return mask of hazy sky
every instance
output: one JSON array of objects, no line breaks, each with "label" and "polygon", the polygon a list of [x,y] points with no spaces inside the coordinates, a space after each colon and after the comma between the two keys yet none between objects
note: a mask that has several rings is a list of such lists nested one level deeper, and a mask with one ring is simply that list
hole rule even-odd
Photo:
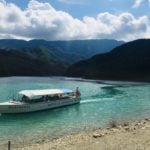
[{"label": "hazy sky", "polygon": [[58,40],[63,40],[86,39],[112,39],[123,40],[128,41],[140,38],[150,38],[150,0],[0,0],[0,38],[35,39]]}]

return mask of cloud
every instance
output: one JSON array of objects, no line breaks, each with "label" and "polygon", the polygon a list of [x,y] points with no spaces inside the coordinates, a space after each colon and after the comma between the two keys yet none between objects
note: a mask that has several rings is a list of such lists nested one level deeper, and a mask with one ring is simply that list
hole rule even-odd
[{"label": "cloud", "polygon": [[133,8],[139,8],[142,4],[146,4],[149,3],[150,5],[150,0],[134,0],[134,3]]},{"label": "cloud", "polygon": [[4,0],[0,0],[0,3],[6,4],[6,1]]},{"label": "cloud", "polygon": [[127,41],[132,40],[139,38],[146,38],[150,36],[150,22],[147,16],[142,16],[137,18],[130,13],[122,13],[118,15],[115,15],[108,12],[103,13],[99,13],[96,17],[92,17],[86,16],[82,19],[73,18],[69,13],[63,11],[59,11],[52,7],[49,3],[45,3],[39,2],[35,0],[30,0],[26,9],[22,10],[18,7],[12,3],[4,3],[0,2],[0,10],[4,13],[0,13],[0,38],[8,38],[31,39],[35,39],[58,40],[67,40],[82,39],[103,38],[112,39],[123,40]]},{"label": "cloud", "polygon": [[60,2],[68,4],[80,4],[78,5],[87,4],[85,3],[89,0],[79,0],[81,1],[73,0],[57,0]]},{"label": "cloud", "polygon": [[133,7],[134,8],[138,8],[144,1],[145,0],[133,0],[135,1]]}]

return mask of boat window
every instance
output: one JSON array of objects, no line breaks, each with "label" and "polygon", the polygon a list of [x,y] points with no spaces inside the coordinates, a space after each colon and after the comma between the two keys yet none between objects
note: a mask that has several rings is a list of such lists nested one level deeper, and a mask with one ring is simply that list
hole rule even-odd
[{"label": "boat window", "polygon": [[30,99],[26,96],[24,94],[22,97],[23,102],[25,100],[26,100]]}]

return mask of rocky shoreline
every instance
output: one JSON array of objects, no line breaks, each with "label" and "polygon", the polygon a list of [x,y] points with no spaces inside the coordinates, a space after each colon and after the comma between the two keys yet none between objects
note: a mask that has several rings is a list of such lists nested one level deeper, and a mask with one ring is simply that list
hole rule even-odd
[{"label": "rocky shoreline", "polygon": [[43,141],[36,143],[31,144],[33,145],[28,145],[20,146],[12,145],[13,150],[101,150],[99,149],[106,150],[149,150],[150,148],[150,119],[143,119],[145,120],[130,122],[132,123],[125,122],[121,124],[114,121],[110,122],[109,127],[96,129],[92,131],[86,131],[73,135],[69,135],[55,139],[51,140],[47,139]]}]

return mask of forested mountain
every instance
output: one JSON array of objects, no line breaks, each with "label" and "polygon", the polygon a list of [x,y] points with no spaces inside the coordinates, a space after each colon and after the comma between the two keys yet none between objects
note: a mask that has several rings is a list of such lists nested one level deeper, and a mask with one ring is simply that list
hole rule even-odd
[{"label": "forested mountain", "polygon": [[96,40],[74,41],[56,41],[34,40],[28,41],[20,40],[0,40],[0,76],[38,76],[59,75],[63,75],[67,68],[73,63],[78,61],[89,57],[95,54],[96,53],[101,53],[109,51],[114,47],[119,45],[123,43],[124,42],[120,42],[113,40]]},{"label": "forested mountain", "polygon": [[103,54],[96,55],[89,59],[81,61],[72,65],[67,71],[66,74],[68,76],[80,77],[87,78],[99,79],[116,80],[133,80],[150,81],[150,40],[148,39],[140,39],[142,40],[137,40],[127,43],[115,48],[110,52]]},{"label": "forested mountain", "polygon": [[103,53],[107,52],[111,50],[115,47],[120,45],[124,43],[122,41],[110,40],[84,40],[66,41],[53,41],[37,40],[33,40],[29,41],[10,39],[12,40],[2,39],[4,40],[0,40],[0,48],[7,49],[5,48],[21,50],[25,50],[25,51],[29,49],[34,53],[36,53],[36,49],[47,50],[53,56],[58,59],[60,59],[69,63],[73,63],[78,61],[81,60],[89,58],[94,55],[96,54]]},{"label": "forested mountain", "polygon": [[58,75],[63,74],[66,69],[69,65],[69,64],[63,61],[59,60],[55,60],[55,58],[51,57],[51,55],[46,51],[43,52],[43,51],[36,49],[36,54],[35,54],[32,52],[31,54],[30,51],[26,52],[20,51],[13,49],[0,49],[0,76],[39,76]]}]

